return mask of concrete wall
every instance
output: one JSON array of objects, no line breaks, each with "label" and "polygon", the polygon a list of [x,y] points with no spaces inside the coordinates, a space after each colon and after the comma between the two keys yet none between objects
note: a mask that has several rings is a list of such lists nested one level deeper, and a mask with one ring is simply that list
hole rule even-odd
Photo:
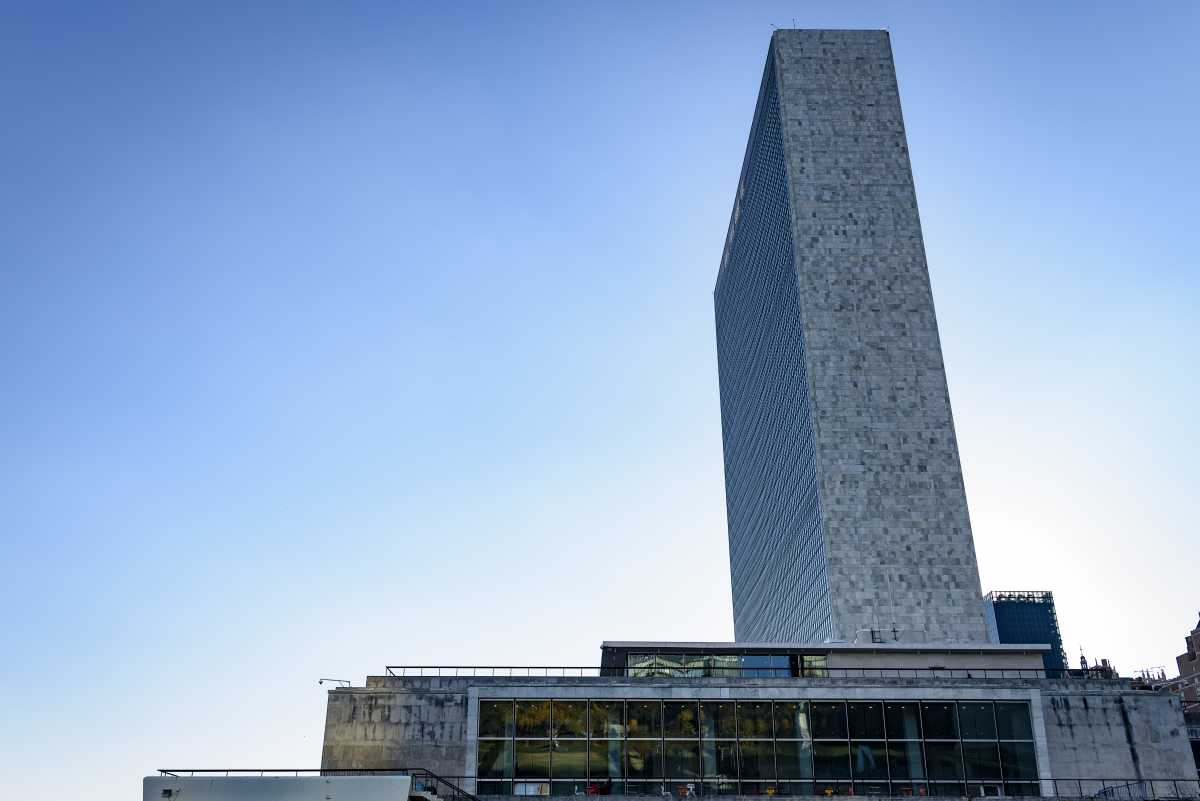
[{"label": "concrete wall", "polygon": [[329,691],[322,760],[323,769],[379,769],[424,768],[447,778],[464,775],[467,739],[467,681],[451,679],[392,680],[388,677],[371,677],[366,688],[337,689]]},{"label": "concrete wall", "polygon": [[938,667],[959,670],[997,671],[1002,670],[1043,670],[1043,658],[1037,653],[951,653],[919,652],[898,654],[881,651],[877,653],[831,651],[826,658],[829,668],[864,668],[894,670],[908,668],[923,669]]},{"label": "concrete wall", "polygon": [[143,779],[143,801],[161,801],[165,798],[177,798],[181,801],[408,801],[411,784],[411,776],[345,776],[329,777],[317,776],[295,777],[276,776],[268,777],[249,776],[233,777],[184,777],[158,776]]}]

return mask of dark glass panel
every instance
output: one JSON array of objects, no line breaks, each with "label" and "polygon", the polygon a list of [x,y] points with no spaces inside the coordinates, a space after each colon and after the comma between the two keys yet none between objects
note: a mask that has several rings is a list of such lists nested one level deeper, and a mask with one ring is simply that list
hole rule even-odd
[{"label": "dark glass panel", "polygon": [[849,702],[848,707],[849,733],[850,739],[884,739],[884,724],[882,702]]},{"label": "dark glass panel", "polygon": [[824,780],[817,780],[814,784],[814,794],[818,796],[834,796],[849,795],[851,788],[850,782],[843,782]]},{"label": "dark glass panel", "polygon": [[513,701],[496,701],[480,700],[479,705],[480,714],[479,737],[512,737],[514,733],[514,711]]},{"label": "dark glass panel", "polygon": [[736,655],[706,655],[704,661],[706,675],[718,677],[736,677],[740,675],[740,661]]},{"label": "dark glass panel", "polygon": [[699,744],[694,741],[666,741],[665,746],[665,774],[668,778],[677,779],[697,779],[700,775],[700,765]]},{"label": "dark glass panel", "polygon": [[802,659],[803,673],[805,676],[816,677],[823,677],[827,675],[827,659],[825,655],[805,655]]},{"label": "dark glass panel", "polygon": [[929,778],[934,780],[945,779],[962,779],[962,757],[959,742],[946,742],[940,743],[926,742],[925,747],[927,767]]},{"label": "dark glass panel", "polygon": [[734,780],[707,781],[702,784],[701,794],[706,796],[729,795],[736,795],[738,792],[738,784],[735,778]]},{"label": "dark glass panel", "polygon": [[927,784],[929,795],[936,797],[961,797],[965,795],[965,789],[964,785],[960,783],[944,782]]},{"label": "dark glass panel", "polygon": [[640,782],[626,782],[624,795],[640,797],[661,796],[663,791],[662,783],[657,781],[653,782],[642,781]]},{"label": "dark glass panel", "polygon": [[701,726],[702,738],[732,738],[736,736],[736,728],[733,702],[706,702],[700,702]]},{"label": "dark glass panel", "polygon": [[840,742],[824,742],[816,741],[813,746],[814,776],[819,779],[850,779],[850,756],[848,743]]},{"label": "dark glass panel", "polygon": [[738,737],[743,738],[768,739],[772,737],[771,708],[771,702],[747,702],[737,701]]},{"label": "dark glass panel", "polygon": [[845,706],[844,702],[811,702],[810,707],[810,724],[814,738],[847,739],[847,728]]},{"label": "dark glass panel", "polygon": [[996,729],[993,705],[989,702],[969,702],[959,704],[959,712],[961,735],[963,740],[979,739],[996,740]]},{"label": "dark glass panel", "polygon": [[777,795],[786,796],[810,796],[814,795],[814,788],[812,782],[796,781],[790,782],[776,782]]},{"label": "dark glass panel", "polygon": [[512,783],[505,781],[479,781],[477,785],[477,792],[481,795],[512,795]]},{"label": "dark glass panel", "polygon": [[773,795],[775,790],[775,782],[768,780],[754,780],[748,781],[743,779],[741,783],[740,795],[760,795],[762,796]]},{"label": "dark glass panel", "polygon": [[889,796],[891,792],[886,778],[881,781],[867,781],[867,782],[856,780],[853,784],[853,795],[868,796]]},{"label": "dark glass panel", "polygon": [[496,779],[513,778],[513,753],[511,740],[478,740],[477,776],[482,779]]},{"label": "dark glass panel", "polygon": [[888,759],[892,779],[921,779],[925,778],[922,744],[918,741],[893,741],[888,743]]},{"label": "dark glass panel", "polygon": [[853,775],[855,779],[888,779],[887,757],[884,741],[852,741],[850,745],[850,752]]},{"label": "dark glass panel", "polygon": [[626,744],[627,769],[626,776],[630,779],[657,779],[662,778],[662,744],[660,740],[629,740]]},{"label": "dark glass panel", "polygon": [[803,702],[774,702],[775,737],[780,738],[810,738],[810,734],[808,720],[807,705]]},{"label": "dark glass panel", "polygon": [[552,737],[577,738],[583,738],[587,736],[587,701],[568,701],[554,700],[552,704]]},{"label": "dark glass panel", "polygon": [[618,738],[624,736],[625,731],[624,720],[624,701],[591,701],[590,706],[590,726],[591,736],[595,738]]},{"label": "dark glass panel", "polygon": [[775,779],[774,750],[773,743],[769,741],[739,741],[739,763],[742,780],[752,779],[757,780],[762,779],[771,780]]},{"label": "dark glass panel", "polygon": [[536,701],[516,701],[516,737],[550,737],[550,700],[538,700]]},{"label": "dark glass panel", "polygon": [[770,656],[762,654],[752,654],[740,656],[741,670],[742,677],[771,677],[770,666]]},{"label": "dark glass panel", "polygon": [[551,761],[552,778],[583,778],[587,776],[587,742],[583,740],[576,740],[562,739],[553,741]]},{"label": "dark glass panel", "polygon": [[584,795],[586,790],[586,781],[582,779],[572,781],[554,781],[551,785],[551,796],[565,796]]},{"label": "dark glass panel", "polygon": [[996,743],[972,742],[967,742],[962,745],[966,774],[967,779],[999,779],[1001,775],[1000,768],[1000,761]]},{"label": "dark glass panel", "polygon": [[662,736],[662,722],[661,701],[646,701],[628,700],[627,705],[627,738],[658,738]]},{"label": "dark glass panel", "polygon": [[589,745],[589,773],[592,780],[615,779],[621,778],[624,758],[624,742],[620,740],[590,740]]},{"label": "dark glass panel", "polygon": [[998,734],[998,738],[1002,740],[1027,740],[1033,738],[1028,705],[1024,703],[998,703],[995,706]]},{"label": "dark glass panel", "polygon": [[776,754],[778,777],[782,779],[807,779],[813,777],[812,756],[812,743],[807,741],[796,741],[778,740],[776,744]]},{"label": "dark glass panel", "polygon": [[1006,782],[1004,786],[1006,795],[1020,797],[1020,796],[1029,797],[1041,796],[1039,784],[1033,783],[1018,783]]},{"label": "dark glass panel", "polygon": [[550,785],[549,781],[516,781],[513,786],[513,795],[520,796],[548,796],[550,792]]},{"label": "dark glass panel", "polygon": [[515,749],[516,765],[515,774],[517,778],[548,778],[550,774],[550,750],[551,742],[547,740],[523,740],[517,739],[515,743]]},{"label": "dark glass panel", "polygon": [[920,709],[918,703],[903,703],[887,702],[885,706],[887,734],[888,739],[921,739],[920,718]]},{"label": "dark glass panel", "polygon": [[669,738],[677,737],[682,738],[696,738],[699,733],[698,711],[696,702],[683,702],[665,701],[664,706],[664,728],[665,736]]},{"label": "dark glass panel", "polygon": [[1034,779],[1038,778],[1036,757],[1033,742],[1002,742],[999,747],[1004,777],[1009,780]]},{"label": "dark glass panel", "polygon": [[957,705],[951,702],[941,703],[937,702],[931,703],[925,701],[922,705],[922,716],[924,735],[926,739],[958,739]]},{"label": "dark glass panel", "polygon": [[701,745],[702,771],[704,778],[736,780],[738,776],[737,751],[735,741],[703,741]]}]

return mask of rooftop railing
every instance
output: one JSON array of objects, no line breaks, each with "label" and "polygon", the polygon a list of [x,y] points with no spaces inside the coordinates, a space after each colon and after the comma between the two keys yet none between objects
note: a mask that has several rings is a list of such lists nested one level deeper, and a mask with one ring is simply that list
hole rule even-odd
[{"label": "rooftop railing", "polygon": [[[175,778],[256,777],[296,777],[315,776],[319,777],[334,776],[410,776],[412,780],[411,792],[456,801],[480,801],[477,797],[463,788],[460,783],[433,773],[423,768],[369,769],[272,769],[263,768],[241,769],[221,768],[217,769],[158,769],[161,775]],[[451,777],[460,781],[468,777]]]},{"label": "rooftop railing", "polygon": [[594,678],[609,677],[641,679],[664,678],[684,679],[701,678],[799,678],[814,679],[837,678],[888,679],[1017,679],[1104,678],[1098,675],[1085,675],[1078,671],[1062,671],[1033,668],[893,667],[830,667],[806,668],[800,672],[790,668],[752,667],[725,667],[703,668],[679,667],[511,666],[407,666],[385,665],[386,675],[394,677],[539,678],[553,677],[570,678]]}]

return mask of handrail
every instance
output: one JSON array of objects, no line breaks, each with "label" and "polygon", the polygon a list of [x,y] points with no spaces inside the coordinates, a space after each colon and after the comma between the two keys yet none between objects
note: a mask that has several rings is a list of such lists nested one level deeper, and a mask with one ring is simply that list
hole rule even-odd
[{"label": "handrail", "polygon": [[1071,678],[1102,679],[1128,682],[1132,679],[1108,679],[1097,674],[1078,671],[1049,670],[1042,668],[898,667],[808,667],[797,670],[788,667],[722,666],[688,667],[658,666],[528,666],[444,665],[387,665],[384,671],[391,677],[490,678],[654,678],[882,678],[897,679],[910,678],[985,679],[1050,679]]},{"label": "handrail", "polygon": [[432,781],[434,785],[434,794],[443,795],[437,791],[437,785],[443,785],[450,791],[444,795],[450,798],[459,798],[468,801],[480,801],[477,797],[457,784],[425,768],[370,768],[360,769],[290,768],[285,769],[269,768],[206,768],[204,769],[158,769],[160,775],[178,778],[185,778],[201,776],[244,777],[325,776],[384,776],[407,775],[414,779],[413,790],[427,789],[425,783]]}]

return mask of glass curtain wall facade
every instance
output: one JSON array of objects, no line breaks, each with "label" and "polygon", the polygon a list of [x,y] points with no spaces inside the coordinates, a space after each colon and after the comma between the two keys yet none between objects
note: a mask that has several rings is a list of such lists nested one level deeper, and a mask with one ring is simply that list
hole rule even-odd
[{"label": "glass curtain wall facade", "polygon": [[526,795],[757,795],[1038,795],[1037,763],[1027,702],[735,700],[613,699],[488,699],[480,701],[477,774],[479,794]]},{"label": "glass curtain wall facade", "polygon": [[819,677],[827,675],[827,659],[826,655],[789,654],[686,654],[656,652],[658,653],[629,653],[626,658],[626,675],[639,678],[652,677],[748,677],[752,678]]}]

